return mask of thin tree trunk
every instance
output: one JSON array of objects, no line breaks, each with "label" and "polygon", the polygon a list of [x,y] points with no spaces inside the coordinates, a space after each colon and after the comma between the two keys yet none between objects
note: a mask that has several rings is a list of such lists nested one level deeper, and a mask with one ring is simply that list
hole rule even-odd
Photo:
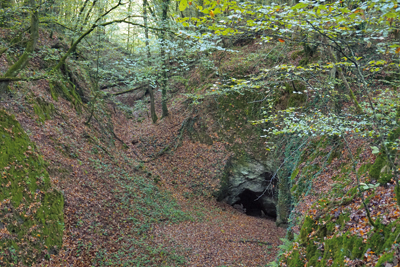
[{"label": "thin tree trunk", "polygon": [[145,29],[145,41],[147,53],[148,60],[150,60],[151,56],[149,42],[149,33],[147,13],[147,4],[148,6],[147,0],[143,0],[143,17]]},{"label": "thin tree trunk", "polygon": [[288,220],[290,213],[290,204],[291,200],[290,185],[290,176],[286,175],[281,176],[283,177],[279,177],[278,184],[278,199],[276,209],[277,209],[277,213],[276,224],[279,226],[288,222]]},{"label": "thin tree trunk", "polygon": [[[363,114],[363,113],[362,109],[357,100],[356,97],[353,92],[349,85],[341,67],[339,66],[337,66],[337,71],[339,74],[339,76],[343,82],[347,90],[348,90],[349,96],[352,100],[356,108],[357,115],[358,114]],[[337,60],[335,56],[330,47],[328,47],[328,50],[331,58],[336,64]]]},{"label": "thin tree trunk", "polygon": [[74,29],[76,30],[77,29],[82,17],[83,17],[83,13],[89,1],[90,0],[85,0],[84,4],[80,10],[78,15]]},{"label": "thin tree trunk", "polygon": [[118,0],[120,1],[114,6],[105,12],[100,16],[99,16],[89,29],[80,36],[77,40],[72,43],[70,48],[69,49],[59,61],[57,65],[53,67],[52,72],[54,72],[58,70],[64,65],[65,61],[72,52],[76,50],[77,45],[88,35],[95,29],[99,26],[106,26],[112,24],[116,22],[122,22],[118,20],[107,22],[100,24],[99,22],[106,16],[111,12],[117,8],[122,4],[122,0]]},{"label": "thin tree trunk", "polygon": [[87,24],[90,17],[93,9],[97,2],[97,0],[94,0],[91,7],[90,8],[87,14],[86,15],[85,19],[80,29],[81,31],[86,24]]},{"label": "thin tree trunk", "polygon": [[[161,81],[162,89],[162,116],[163,118],[168,116],[167,99],[166,94],[167,96],[167,59],[165,55],[165,32],[166,31],[162,30],[160,36],[161,43],[160,46],[160,54],[162,62],[162,77]],[[162,12],[162,24],[165,29],[167,26],[167,17],[170,0],[165,0],[163,1]]]},{"label": "thin tree trunk", "polygon": [[[196,10],[197,18],[200,18],[203,14],[197,7]],[[199,6],[203,6],[204,2],[203,4],[203,0],[199,0],[198,4]]]},{"label": "thin tree trunk", "polygon": [[[149,42],[149,33],[147,17],[147,0],[143,0],[143,15],[145,30],[145,41],[147,53],[147,63],[149,66],[151,56]],[[151,88],[151,84],[148,89],[149,95],[150,93],[151,112],[151,116],[153,123],[156,123],[158,119],[157,114],[156,116],[155,105],[154,92],[152,86]]]},{"label": "thin tree trunk", "polygon": [[[128,24],[128,32],[127,45],[127,49],[128,53],[130,51],[129,47],[130,39],[130,24]],[[131,0],[129,2],[128,11],[129,16],[131,12]]]},{"label": "thin tree trunk", "polygon": [[[18,60],[8,69],[4,75],[4,77],[16,77],[29,61],[30,57],[34,50],[36,46],[38,40],[39,34],[39,15],[36,6],[35,0],[30,0],[31,14],[30,38],[27,44],[26,48],[24,52]],[[0,99],[6,94],[9,82],[0,82]]]}]

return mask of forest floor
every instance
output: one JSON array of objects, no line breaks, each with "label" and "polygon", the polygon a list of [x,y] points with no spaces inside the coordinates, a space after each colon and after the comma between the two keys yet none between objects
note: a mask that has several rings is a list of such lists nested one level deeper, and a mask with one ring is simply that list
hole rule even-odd
[{"label": "forest floor", "polygon": [[[182,102],[173,104],[170,108],[170,116],[153,125],[148,117],[140,122],[118,111],[113,113],[111,119],[118,141],[112,146],[105,132],[110,123],[103,118],[95,116],[90,124],[85,124],[87,116],[76,112],[71,103],[61,98],[56,102],[50,97],[47,81],[39,81],[32,84],[21,82],[21,86],[29,86],[29,97],[17,96],[7,103],[1,102],[4,108],[11,110],[49,164],[49,172],[53,185],[64,193],[65,201],[65,225],[63,249],[49,260],[41,262],[37,266],[127,266],[134,263],[143,266],[264,266],[275,258],[280,239],[285,236],[285,229],[276,227],[273,220],[248,216],[230,206],[218,203],[212,195],[219,186],[217,177],[222,171],[229,154],[222,143],[214,142],[212,146],[193,142],[184,135],[179,139],[180,128],[189,114]],[[33,104],[25,99],[39,99],[54,105],[55,109],[51,119],[40,122],[33,111]],[[144,189],[135,187],[140,181],[129,185],[127,173],[146,178]],[[159,201],[164,195],[158,193],[147,198],[146,191],[154,183],[158,189],[151,192],[164,192],[173,200]],[[158,153],[169,145],[174,148],[164,153]],[[152,200],[154,210],[141,211],[140,206],[150,209]],[[111,103],[108,110],[114,110]],[[161,102],[158,94],[156,102]]]}]

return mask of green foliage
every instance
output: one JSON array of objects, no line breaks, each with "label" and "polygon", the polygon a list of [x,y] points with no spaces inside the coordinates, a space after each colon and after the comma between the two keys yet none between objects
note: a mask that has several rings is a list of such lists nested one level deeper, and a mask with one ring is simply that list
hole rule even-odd
[{"label": "green foliage", "polygon": [[24,132],[21,125],[11,116],[1,109],[0,114],[0,134],[2,138],[0,144],[1,149],[0,156],[1,181],[0,198],[0,229],[4,234],[0,242],[0,265],[5,266],[10,266],[14,264],[31,264],[47,254],[54,254],[61,248],[64,224],[63,211],[64,200],[60,192],[51,189],[50,180],[46,169],[46,164],[36,150],[35,146]]}]

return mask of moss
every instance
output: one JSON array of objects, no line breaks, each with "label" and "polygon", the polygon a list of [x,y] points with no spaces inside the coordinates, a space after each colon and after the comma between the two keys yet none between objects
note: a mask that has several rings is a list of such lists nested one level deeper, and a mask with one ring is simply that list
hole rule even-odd
[{"label": "moss", "polygon": [[395,189],[395,193],[398,206],[400,206],[400,186],[398,185],[396,185]]},{"label": "moss", "polygon": [[44,99],[40,98],[36,98],[36,100],[34,104],[33,105],[34,111],[37,116],[39,121],[43,122],[47,120],[51,119],[51,117],[55,111],[54,105],[51,103],[47,103]]},{"label": "moss", "polygon": [[[390,183],[393,177],[393,174],[389,173],[381,173],[379,178],[378,181],[380,184],[385,185],[388,183]],[[389,169],[388,167],[387,169]]]},{"label": "moss", "polygon": [[346,174],[350,172],[351,170],[351,166],[347,165],[349,164],[344,163],[341,167],[341,171],[339,171],[343,174]]},{"label": "moss", "polygon": [[307,57],[303,58],[299,61],[299,66],[306,66],[309,62],[309,58]]},{"label": "moss", "polygon": [[298,50],[300,51],[296,51],[291,54],[291,59],[294,60],[299,57],[304,55],[305,54],[304,50]]},{"label": "moss", "polygon": [[53,82],[49,82],[49,84],[50,94],[53,99],[53,100],[58,101],[58,94],[56,90],[55,85]]},{"label": "moss", "polygon": [[334,151],[333,150],[329,157],[327,161],[327,163],[328,165],[332,163],[332,161],[336,158],[340,158],[341,154],[341,147],[336,148]]},{"label": "moss", "polygon": [[371,167],[369,171],[369,175],[371,179],[378,180],[380,176],[382,168],[387,164],[386,160],[386,156],[382,154],[381,154],[377,156],[374,163]]},{"label": "moss", "polygon": [[346,194],[347,197],[354,198],[354,197],[358,192],[358,188],[356,187],[354,187],[350,189]]},{"label": "moss", "polygon": [[379,267],[384,266],[385,263],[392,263],[393,261],[394,256],[394,252],[390,252],[392,253],[384,253],[379,259],[376,265],[374,266]]},{"label": "moss", "polygon": [[46,254],[54,253],[62,246],[63,224],[63,198],[61,194],[51,188],[50,179],[45,168],[46,164],[36,151],[35,145],[31,142],[19,123],[11,116],[4,111],[0,109],[0,134],[2,138],[0,142],[0,169],[2,178],[0,182],[0,226],[6,233],[0,240],[0,266],[7,266],[14,263],[29,265]]},{"label": "moss", "polygon": [[356,157],[360,157],[359,156],[363,150],[362,147],[357,147],[356,153]]},{"label": "moss", "polygon": [[[300,234],[300,247],[294,250],[306,251],[305,256],[308,262],[307,266],[324,267],[328,260],[332,260],[332,266],[344,266],[345,257],[353,260],[363,258],[364,255],[370,251],[376,255],[382,255],[379,264],[393,260],[393,253],[389,253],[400,232],[398,227],[399,220],[386,225],[382,224],[377,220],[376,227],[372,231],[368,233],[368,237],[365,242],[363,237],[355,235],[348,231],[340,235],[335,235],[335,230],[338,224],[341,226],[341,230],[343,230],[349,218],[347,214],[341,214],[336,222],[331,218],[320,218],[318,222],[309,217],[305,218]],[[301,260],[297,254],[293,252],[290,257],[284,260],[288,263],[294,263],[293,259]],[[308,236],[313,233],[311,237]]]},{"label": "moss", "polygon": [[350,217],[349,214],[343,213],[341,213],[337,221],[337,223],[341,226],[341,230],[344,227],[346,222],[350,221]]},{"label": "moss", "polygon": [[80,108],[82,104],[82,100],[78,93],[77,94],[75,86],[73,83],[66,81],[60,73],[57,75],[57,79],[49,81],[50,92],[53,99],[57,101],[58,100],[58,96],[60,95],[72,103],[77,111],[80,111]]},{"label": "moss", "polygon": [[360,176],[365,174],[365,173],[369,171],[369,170],[372,165],[371,163],[365,163],[367,164],[363,164],[358,170],[358,175],[360,175]]},{"label": "moss", "polygon": [[230,166],[226,165],[224,171],[219,179],[220,181],[220,185],[218,190],[217,191],[213,193],[213,196],[217,198],[217,201],[221,201],[228,196],[229,192],[229,174]]},{"label": "moss", "polygon": [[388,140],[389,142],[393,142],[400,137],[400,127],[399,127],[395,129],[390,132],[388,136]]},{"label": "moss", "polygon": [[304,221],[300,232],[300,239],[302,243],[305,243],[307,241],[308,237],[308,235],[312,232],[314,228],[313,228],[315,224],[314,220],[309,216],[307,216]]},{"label": "moss", "polygon": [[292,182],[297,176],[300,170],[301,169],[297,168],[292,172],[291,179]]},{"label": "moss", "polygon": [[303,267],[305,263],[304,262],[300,257],[300,254],[298,250],[294,250],[292,254],[289,256],[288,261],[288,266],[293,267]]},{"label": "moss", "polygon": [[[374,164],[370,167],[369,174],[371,180],[377,180],[379,183],[384,184],[390,182],[393,176],[392,171],[389,167],[389,163],[387,159],[387,156],[385,152],[385,149],[382,148],[379,153],[375,160]],[[398,127],[390,132],[387,139],[389,142],[393,142],[396,140],[400,137],[400,127]],[[388,149],[390,152],[391,148],[389,145]]]}]

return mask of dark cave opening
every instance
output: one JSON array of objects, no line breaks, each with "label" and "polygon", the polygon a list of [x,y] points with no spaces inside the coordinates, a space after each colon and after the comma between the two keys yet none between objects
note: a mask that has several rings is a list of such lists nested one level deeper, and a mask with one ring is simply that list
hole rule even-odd
[{"label": "dark cave opening", "polygon": [[240,200],[233,204],[240,206],[243,212],[248,216],[261,217],[272,219],[276,219],[276,208],[275,204],[269,201],[265,201],[265,198],[261,198],[256,200],[261,194],[260,192],[254,192],[250,190],[246,189],[239,195]]}]

